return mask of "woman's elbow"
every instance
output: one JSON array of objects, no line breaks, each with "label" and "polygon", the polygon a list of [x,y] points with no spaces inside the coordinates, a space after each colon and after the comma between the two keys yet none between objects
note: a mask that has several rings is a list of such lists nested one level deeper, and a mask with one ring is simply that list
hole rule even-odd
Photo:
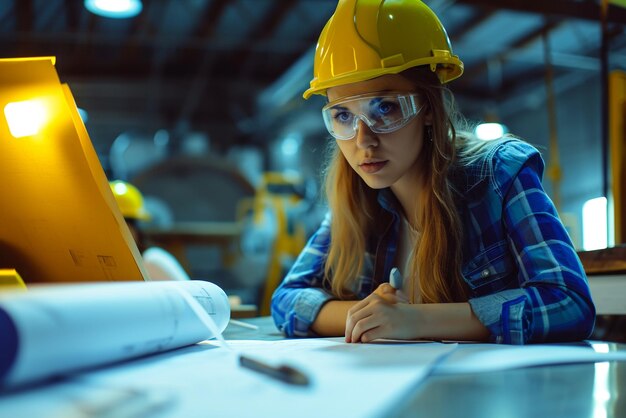
[{"label": "woman's elbow", "polygon": [[577,302],[580,314],[577,319],[575,330],[575,340],[582,340],[590,337],[594,328],[596,316],[596,310],[593,301],[589,298],[580,298]]},{"label": "woman's elbow", "polygon": [[573,295],[570,300],[572,306],[560,321],[563,326],[557,327],[557,331],[548,336],[547,340],[551,342],[580,341],[584,340],[590,337],[593,331],[595,323],[596,313],[595,307],[593,302],[590,298],[582,297],[578,295]]}]

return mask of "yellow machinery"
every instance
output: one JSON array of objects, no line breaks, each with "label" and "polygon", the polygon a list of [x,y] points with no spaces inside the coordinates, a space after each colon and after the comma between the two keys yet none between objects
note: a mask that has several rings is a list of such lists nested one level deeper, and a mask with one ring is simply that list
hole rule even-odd
[{"label": "yellow machinery", "polygon": [[305,244],[306,237],[304,225],[297,218],[297,207],[303,200],[303,195],[297,191],[302,182],[301,178],[292,176],[277,172],[267,172],[263,175],[253,202],[254,224],[259,225],[269,221],[267,217],[269,213],[275,217],[275,237],[271,251],[266,280],[262,292],[261,303],[259,309],[260,315],[269,315],[271,297],[274,290],[280,282],[286,269],[299,254]]},{"label": "yellow machinery", "polygon": [[626,140],[624,119],[626,115],[626,73],[622,71],[612,71],[609,77],[609,98],[610,124],[609,128],[610,142],[610,159],[611,171],[614,230],[615,234],[614,239],[615,246],[626,242],[626,190],[623,188],[626,187],[626,148],[623,142]]}]

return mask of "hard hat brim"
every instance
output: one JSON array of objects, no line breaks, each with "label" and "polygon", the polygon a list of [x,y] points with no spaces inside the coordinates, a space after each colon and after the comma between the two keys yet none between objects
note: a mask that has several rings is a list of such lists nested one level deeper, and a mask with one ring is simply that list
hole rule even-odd
[{"label": "hard hat brim", "polygon": [[374,69],[367,71],[362,71],[351,73],[336,77],[325,82],[317,82],[317,79],[313,79],[310,84],[312,86],[303,93],[303,98],[307,99],[316,94],[326,96],[327,89],[334,87],[365,81],[389,74],[397,74],[414,67],[429,65],[437,74],[442,84],[444,84],[454,80],[462,75],[464,70],[464,66],[461,60],[456,55],[452,55],[443,60],[441,57],[433,58],[424,58],[412,61],[400,66],[396,66],[385,69]]}]

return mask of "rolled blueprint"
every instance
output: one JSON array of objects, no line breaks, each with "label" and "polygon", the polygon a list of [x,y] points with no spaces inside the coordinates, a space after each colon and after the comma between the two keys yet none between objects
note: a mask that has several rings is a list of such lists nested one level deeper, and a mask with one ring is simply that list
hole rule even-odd
[{"label": "rolled blueprint", "polygon": [[229,300],[223,290],[210,282],[200,281],[172,282],[130,282],[36,286],[27,292],[12,292],[0,293],[0,387],[7,388],[43,380],[87,368],[194,344],[203,340],[216,337],[207,327],[191,305],[188,297],[195,299],[213,321],[220,333],[225,329],[230,318]]}]

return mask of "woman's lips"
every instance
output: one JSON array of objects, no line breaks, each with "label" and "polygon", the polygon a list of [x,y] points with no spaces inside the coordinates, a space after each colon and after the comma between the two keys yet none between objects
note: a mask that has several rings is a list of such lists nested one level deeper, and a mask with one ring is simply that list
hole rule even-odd
[{"label": "woman's lips", "polygon": [[369,162],[360,164],[360,169],[369,174],[375,173],[379,171],[386,165],[388,161],[377,161],[373,162]]}]

